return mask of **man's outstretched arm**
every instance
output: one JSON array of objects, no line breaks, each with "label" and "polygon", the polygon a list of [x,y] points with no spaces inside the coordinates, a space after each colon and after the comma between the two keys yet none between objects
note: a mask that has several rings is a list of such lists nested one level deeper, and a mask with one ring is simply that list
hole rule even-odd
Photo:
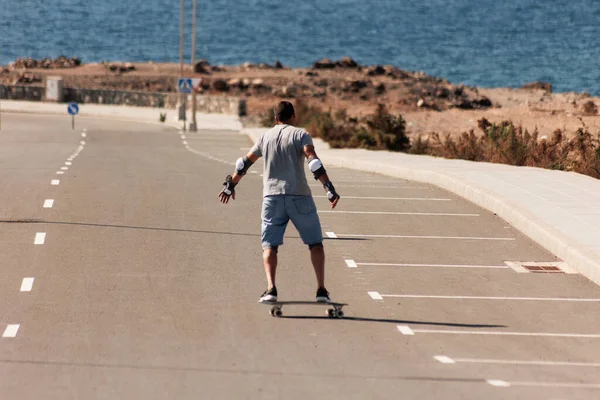
[{"label": "man's outstretched arm", "polygon": [[327,192],[327,195],[331,205],[331,209],[335,208],[340,198],[328,176],[324,167],[321,161],[318,157],[316,153],[313,145],[306,145],[302,148],[306,157],[311,171],[315,179],[320,181]]},{"label": "man's outstretched arm", "polygon": [[223,182],[224,187],[218,195],[221,202],[227,204],[231,196],[235,201],[235,186],[240,182],[242,178],[246,173],[249,168],[259,159],[259,156],[252,152],[250,152],[245,156],[240,158],[236,161],[235,170],[233,175],[227,175],[224,184]]}]

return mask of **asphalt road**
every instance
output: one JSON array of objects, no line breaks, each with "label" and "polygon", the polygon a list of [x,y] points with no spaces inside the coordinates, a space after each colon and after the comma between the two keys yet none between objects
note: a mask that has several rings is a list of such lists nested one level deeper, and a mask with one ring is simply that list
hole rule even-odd
[{"label": "asphalt road", "polygon": [[[594,399],[600,397],[600,329],[596,315],[600,301],[600,289],[576,273],[524,273],[518,262],[539,262],[552,267],[558,260],[493,214],[436,187],[351,170],[327,168],[343,199],[331,213],[321,188],[311,181],[326,237],[327,285],[333,300],[349,303],[344,320],[326,318],[324,306],[284,306],[284,318],[273,318],[257,300],[265,287],[260,244],[261,161],[237,187],[237,199],[224,206],[216,200],[225,175],[232,172],[233,162],[252,145],[247,137],[228,131],[203,131],[190,135],[162,125],[80,118],[74,132],[67,117],[5,114],[0,132],[0,334],[0,399],[302,399],[318,397],[340,399]],[[280,252],[278,287],[280,300],[313,300],[316,286],[307,251],[291,224]]]}]

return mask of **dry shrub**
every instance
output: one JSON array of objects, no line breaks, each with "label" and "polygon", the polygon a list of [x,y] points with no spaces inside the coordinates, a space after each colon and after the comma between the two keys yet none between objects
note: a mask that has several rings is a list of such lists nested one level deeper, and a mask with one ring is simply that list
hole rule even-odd
[{"label": "dry shrub", "polygon": [[552,133],[550,140],[540,139],[537,130],[530,134],[520,126],[515,126],[511,121],[505,121],[498,124],[493,124],[483,118],[478,124],[484,135],[478,136],[472,131],[461,134],[458,138],[453,138],[448,135],[442,140],[437,133],[432,134],[432,144],[423,142],[420,138],[413,145],[410,153],[419,154],[426,154],[448,158],[490,162],[521,166],[529,166],[577,172],[600,179],[600,136],[594,138],[585,126],[578,129],[569,139],[560,128]]},{"label": "dry shrub", "polygon": [[598,113],[598,108],[596,104],[591,100],[590,100],[583,104],[582,109],[583,113],[587,115],[597,115]]}]

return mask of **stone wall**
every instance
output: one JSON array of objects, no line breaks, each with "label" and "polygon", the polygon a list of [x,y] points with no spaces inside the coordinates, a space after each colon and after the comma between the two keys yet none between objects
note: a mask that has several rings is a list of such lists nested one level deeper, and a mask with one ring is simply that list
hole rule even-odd
[{"label": "stone wall", "polygon": [[[123,91],[86,89],[64,88],[63,93],[64,103],[73,101],[82,104],[99,104],[120,105],[175,109],[178,102],[178,93],[170,93],[132,92]],[[213,113],[242,116],[246,115],[246,101],[237,97],[197,95],[197,113]],[[34,101],[45,101],[45,86],[0,85],[0,99]],[[187,98],[187,108],[191,110],[192,102],[191,94]]]}]

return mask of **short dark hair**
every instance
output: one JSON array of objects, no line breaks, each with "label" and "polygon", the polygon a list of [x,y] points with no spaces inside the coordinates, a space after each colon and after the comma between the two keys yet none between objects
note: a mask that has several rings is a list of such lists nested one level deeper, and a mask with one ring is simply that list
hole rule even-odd
[{"label": "short dark hair", "polygon": [[281,101],[277,106],[275,110],[275,114],[277,118],[280,122],[285,122],[289,120],[294,116],[295,112],[293,105],[290,102],[286,101]]}]

